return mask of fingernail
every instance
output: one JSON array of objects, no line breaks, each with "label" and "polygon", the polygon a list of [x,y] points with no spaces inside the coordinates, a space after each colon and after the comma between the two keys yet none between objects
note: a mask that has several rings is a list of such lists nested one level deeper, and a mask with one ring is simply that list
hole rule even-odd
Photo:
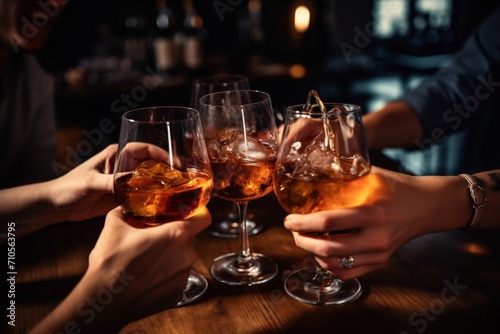
[{"label": "fingernail", "polygon": [[292,221],[287,217],[285,217],[284,222],[284,227],[288,229],[292,227]]}]

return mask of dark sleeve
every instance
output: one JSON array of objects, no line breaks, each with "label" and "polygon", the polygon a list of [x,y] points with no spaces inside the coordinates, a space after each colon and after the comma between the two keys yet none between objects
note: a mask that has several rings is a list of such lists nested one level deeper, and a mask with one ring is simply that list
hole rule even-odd
[{"label": "dark sleeve", "polygon": [[54,104],[54,79],[41,68],[33,55],[27,55],[19,54],[12,63],[11,70],[6,78],[8,83],[8,89],[4,90],[0,100],[0,150],[3,155],[3,160],[0,166],[0,188],[4,188],[51,179],[57,176],[52,166],[56,159],[56,126]]},{"label": "dark sleeve", "polygon": [[33,78],[28,82],[27,87],[26,96],[30,96],[35,103],[30,104],[31,114],[26,116],[29,132],[22,156],[24,166],[33,166],[31,170],[25,171],[26,175],[34,175],[29,178],[29,182],[37,182],[52,179],[57,176],[52,166],[56,159],[56,137],[57,131],[56,126],[54,94],[54,78],[48,74],[44,72],[35,59],[31,57],[28,61],[31,74]]},{"label": "dark sleeve", "polygon": [[500,7],[498,7],[487,20],[483,22],[477,30],[466,42],[464,46],[453,58],[450,64],[436,73],[433,77],[429,78],[416,88],[408,92],[401,100],[405,102],[416,111],[423,127],[425,137],[430,137],[435,129],[442,129],[446,133],[462,129],[473,122],[468,121],[485,112],[491,112],[491,108],[487,107],[493,95],[498,95],[500,91],[500,39],[498,35],[500,28]]}]

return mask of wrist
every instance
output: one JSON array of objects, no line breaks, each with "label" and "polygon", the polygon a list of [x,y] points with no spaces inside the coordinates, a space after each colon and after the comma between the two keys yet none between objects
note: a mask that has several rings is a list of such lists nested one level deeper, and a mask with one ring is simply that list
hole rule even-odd
[{"label": "wrist", "polygon": [[68,189],[67,183],[71,181],[58,178],[46,182],[44,198],[47,204],[51,209],[52,219],[52,223],[57,223],[66,221],[70,220],[66,217],[72,213],[70,208],[66,205],[68,196],[72,196],[74,195],[71,189]]},{"label": "wrist", "polygon": [[63,208],[59,205],[58,196],[65,193],[64,189],[60,189],[58,185],[58,181],[59,180],[55,179],[38,184],[39,188],[41,188],[39,193],[40,201],[42,202],[45,209],[44,212],[43,219],[48,225],[65,221],[66,219],[66,213]]},{"label": "wrist", "polygon": [[59,218],[57,213],[54,212],[54,207],[50,199],[48,194],[51,187],[50,181],[40,183],[25,185],[7,189],[0,190],[0,203],[2,203],[2,208],[0,211],[0,218],[4,220],[16,222],[16,231],[20,237],[24,236],[49,225],[56,222]]},{"label": "wrist", "polygon": [[428,205],[426,210],[423,210],[428,220],[430,232],[440,232],[461,229],[469,222],[471,211],[470,195],[468,193],[467,184],[461,176],[427,176],[422,178],[420,183],[426,190],[425,201]]},{"label": "wrist", "polygon": [[447,188],[447,197],[443,197],[445,202],[449,203],[450,207],[448,209],[448,229],[453,230],[462,229],[470,222],[472,205],[469,190],[467,186],[467,183],[462,176],[450,176]]},{"label": "wrist", "polygon": [[464,227],[460,228],[465,231],[474,229],[478,228],[480,224],[483,211],[486,205],[486,198],[485,187],[483,183],[477,177],[467,174],[460,174],[459,176],[464,178],[468,185],[467,185],[470,195],[472,212],[470,216],[469,222]]}]

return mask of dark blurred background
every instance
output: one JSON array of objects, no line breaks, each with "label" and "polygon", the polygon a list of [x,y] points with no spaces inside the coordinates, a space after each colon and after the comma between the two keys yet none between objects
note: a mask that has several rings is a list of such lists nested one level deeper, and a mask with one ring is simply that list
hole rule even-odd
[{"label": "dark blurred background", "polygon": [[361,105],[365,113],[374,110],[386,101],[395,98],[445,65],[478,24],[498,5],[498,1],[484,0],[262,0],[169,0],[165,1],[143,0],[71,0],[48,46],[40,55],[49,70],[57,76],[57,112],[60,131],[60,147],[59,158],[63,164],[74,151],[84,158],[90,142],[94,154],[109,143],[117,141],[120,116],[124,111],[139,107],[155,105],[188,105],[192,81],[196,78],[221,73],[236,73],[248,75],[252,88],[269,92],[277,111],[287,105],[304,102],[310,89],[316,89],[324,101],[349,102]]}]

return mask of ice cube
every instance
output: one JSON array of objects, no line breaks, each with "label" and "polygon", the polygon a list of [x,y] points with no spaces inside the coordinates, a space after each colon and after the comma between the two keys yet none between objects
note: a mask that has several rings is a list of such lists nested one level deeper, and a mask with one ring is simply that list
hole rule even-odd
[{"label": "ice cube", "polygon": [[254,162],[255,161],[264,161],[273,159],[275,155],[271,149],[257,140],[250,137],[245,137],[244,133],[236,129],[227,129],[219,133],[216,141],[210,141],[207,143],[210,156],[212,160],[225,160],[229,159],[233,160]]},{"label": "ice cube", "polygon": [[370,164],[363,156],[359,154],[355,154],[354,156],[350,157],[342,157],[341,160],[345,167],[343,168],[348,175],[356,177],[361,176],[367,174],[370,170]]},{"label": "ice cube", "polygon": [[181,172],[160,161],[154,160],[146,160],[141,163],[134,171],[128,182],[131,187],[138,189],[146,188],[147,189],[156,189],[168,187],[176,187],[189,182],[191,180],[183,176]]},{"label": "ice cube", "polygon": [[235,129],[226,129],[219,132],[213,139],[209,141],[209,145],[208,149],[211,160],[225,160],[229,159],[234,158],[235,153],[239,144],[243,139],[243,135]]},{"label": "ice cube", "polygon": [[305,177],[310,180],[315,180],[342,173],[342,172],[338,157],[330,150],[321,145],[309,147],[302,157],[302,164],[298,165],[293,174],[299,174],[303,178]]},{"label": "ice cube", "polygon": [[225,146],[230,145],[231,147],[234,142],[242,139],[243,134],[238,131],[235,129],[225,129],[218,134],[218,140],[221,146]]},{"label": "ice cube", "polygon": [[251,162],[258,161],[265,161],[272,160],[275,155],[273,151],[268,147],[262,143],[257,140],[252,139],[251,137],[247,137],[246,142],[245,140],[238,142],[237,153],[238,158],[242,160]]},{"label": "ice cube", "polygon": [[317,180],[327,175],[332,175],[341,172],[340,169],[338,158],[333,145],[334,139],[334,134],[330,132],[328,127],[325,127],[326,133],[325,136],[325,131],[321,131],[308,145],[304,150],[300,158],[301,163],[297,165],[292,174],[298,175],[302,178],[306,178],[310,180]]},{"label": "ice cube", "polygon": [[221,159],[221,155],[219,153],[219,144],[217,140],[212,138],[206,141],[207,150],[209,155],[209,159],[212,161],[217,161]]}]

